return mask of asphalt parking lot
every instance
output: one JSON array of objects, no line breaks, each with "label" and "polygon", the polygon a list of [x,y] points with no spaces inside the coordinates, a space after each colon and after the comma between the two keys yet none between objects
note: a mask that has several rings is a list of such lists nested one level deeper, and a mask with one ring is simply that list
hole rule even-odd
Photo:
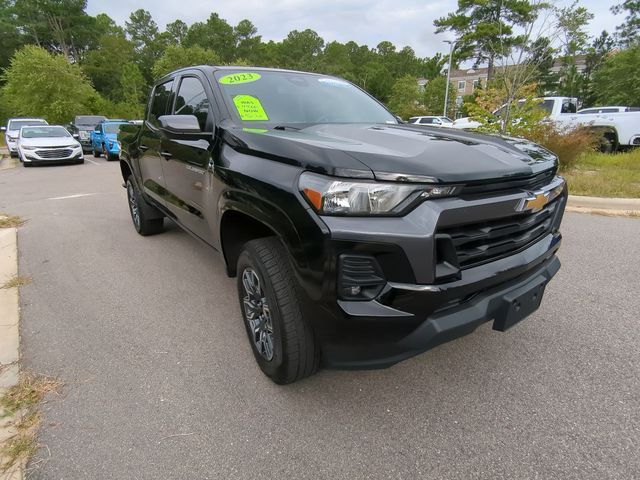
[{"label": "asphalt parking lot", "polygon": [[640,220],[573,214],[565,215],[561,271],[547,289],[541,310],[506,334],[492,332],[489,323],[473,334],[383,371],[326,371],[291,386],[277,387],[261,374],[253,359],[241,321],[234,280],[227,278],[217,254],[171,224],[164,234],[143,239],[132,228],[118,164],[93,159],[84,165],[0,171],[0,209],[29,220],[19,231],[19,269],[34,280],[21,290],[22,365],[29,370],[58,377],[65,382],[64,394],[46,404],[38,467],[32,479],[254,479],[258,478],[379,479],[627,479],[640,478]]}]

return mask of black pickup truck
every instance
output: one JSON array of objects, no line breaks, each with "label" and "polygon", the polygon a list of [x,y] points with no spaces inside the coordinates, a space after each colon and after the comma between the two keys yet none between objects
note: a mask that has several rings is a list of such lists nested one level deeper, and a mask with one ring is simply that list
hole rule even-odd
[{"label": "black pickup truck", "polygon": [[526,140],[488,136],[447,129],[402,124],[383,105],[351,83],[331,76],[273,69],[201,66],[177,70],[154,84],[143,124],[124,136],[121,166],[134,227],[142,236],[160,233],[166,216],[223,255],[228,275],[236,277],[240,307],[254,355],[263,372],[278,384],[290,383],[312,374],[320,366],[335,368],[383,368],[469,333],[491,319],[495,330],[504,331],[538,309],[546,285],[559,269],[560,225],[568,195],[564,179],[557,175],[557,158],[553,153]]}]

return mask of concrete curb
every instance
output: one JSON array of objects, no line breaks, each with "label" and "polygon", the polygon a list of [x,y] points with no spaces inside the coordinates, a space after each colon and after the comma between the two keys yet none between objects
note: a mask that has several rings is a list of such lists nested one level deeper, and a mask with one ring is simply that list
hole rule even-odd
[{"label": "concrete curb", "polygon": [[567,207],[567,211],[583,213],[589,213],[612,216],[640,217],[640,199],[630,198],[614,198],[596,197],[569,195]]},{"label": "concrete curb", "polygon": [[[18,287],[0,289],[0,395],[13,386],[17,385],[19,378],[19,308]],[[0,287],[18,275],[17,240],[17,228],[12,228],[0,229]],[[12,437],[15,433],[14,425],[16,418],[3,418],[0,424],[0,444]],[[19,480],[23,479],[23,471],[24,465],[18,465],[1,475],[2,479]]]}]

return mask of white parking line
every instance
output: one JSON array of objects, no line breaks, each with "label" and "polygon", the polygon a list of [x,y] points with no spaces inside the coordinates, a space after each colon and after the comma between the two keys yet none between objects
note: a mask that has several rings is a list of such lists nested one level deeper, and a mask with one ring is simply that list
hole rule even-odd
[{"label": "white parking line", "polygon": [[53,197],[46,199],[49,200],[58,200],[76,198],[89,196],[98,195],[98,193],[88,193],[84,194],[76,194],[67,196],[57,197]]},{"label": "white parking line", "polygon": [[96,165],[100,165],[101,164],[97,162],[85,157],[85,160],[91,163]]}]

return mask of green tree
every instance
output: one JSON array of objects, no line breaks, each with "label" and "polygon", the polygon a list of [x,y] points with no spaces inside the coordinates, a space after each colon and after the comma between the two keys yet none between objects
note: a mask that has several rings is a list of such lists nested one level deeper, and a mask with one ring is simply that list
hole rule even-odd
[{"label": "green tree", "polygon": [[236,39],[233,27],[230,26],[225,19],[220,18],[217,13],[212,13],[206,22],[197,22],[191,25],[184,40],[184,46],[198,46],[204,49],[210,49],[216,52],[222,62],[229,63],[235,59]]},{"label": "green tree", "polygon": [[397,80],[393,85],[388,105],[390,111],[406,120],[412,116],[423,115],[425,112],[424,106],[421,104],[422,94],[416,80],[416,78],[410,75],[406,75]]},{"label": "green tree", "polygon": [[[443,113],[446,87],[447,82],[445,77],[441,75],[428,81],[424,90],[424,98],[423,100],[426,114],[431,115],[440,115]],[[450,86],[447,110],[447,116],[453,118],[455,109],[455,96],[453,86]]]},{"label": "green tree", "polygon": [[636,45],[611,55],[594,74],[593,79],[593,88],[597,103],[603,105],[621,105],[640,106],[640,84],[637,79],[640,78],[640,45]]},{"label": "green tree", "polygon": [[189,26],[183,21],[178,19],[173,22],[166,24],[166,32],[168,39],[168,43],[171,44],[181,45],[184,41],[188,32]]},{"label": "green tree", "polygon": [[599,36],[594,39],[587,52],[586,58],[585,81],[586,84],[583,90],[583,107],[594,106],[597,96],[597,91],[593,83],[593,76],[603,64],[612,52],[615,43],[614,38],[604,30]]},{"label": "green tree", "polygon": [[25,40],[24,35],[18,23],[10,0],[0,0],[0,70],[8,66],[10,59],[15,51],[23,45]]},{"label": "green tree", "polygon": [[120,81],[122,74],[124,65],[134,61],[134,44],[121,35],[107,34],[101,37],[97,48],[88,52],[85,59],[81,64],[82,68],[86,74],[91,80],[96,90],[104,96],[114,101],[120,100],[121,86]]},{"label": "green tree", "polygon": [[560,82],[558,91],[560,95],[575,96],[582,95],[586,83],[584,76],[578,71],[575,60],[577,55],[586,52],[589,37],[586,31],[586,27],[593,18],[593,14],[588,11],[585,7],[579,5],[578,0],[574,0],[573,4],[557,10],[558,22],[558,30],[561,34],[563,46],[562,68],[560,72]]},{"label": "green tree", "polygon": [[13,114],[17,116],[42,116],[52,123],[67,123],[77,113],[96,113],[100,98],[78,65],[69,63],[66,57],[48,52],[43,48],[31,45],[23,48],[15,53],[8,68],[4,71],[3,78],[5,84],[2,90],[3,96]]},{"label": "green tree", "polygon": [[615,14],[627,13],[626,14],[624,23],[617,27],[616,36],[619,44],[624,47],[630,46],[640,42],[640,0],[625,0],[621,3],[613,6],[610,10]]},{"label": "green tree", "polygon": [[35,44],[43,47],[53,53],[61,53],[70,60],[80,60],[96,36],[95,31],[95,18],[90,16],[86,12],[86,0],[15,0],[14,9],[17,23],[30,41]]},{"label": "green tree", "polygon": [[514,32],[514,28],[526,24],[537,16],[538,10],[529,0],[458,0],[458,7],[455,12],[434,21],[437,34],[449,30],[457,36],[456,59],[460,60],[475,59],[477,64],[488,62],[488,80],[493,79],[495,60],[505,54],[506,50],[521,42],[521,38]]},{"label": "green tree", "polygon": [[280,55],[284,67],[289,68],[302,70],[317,71],[320,64],[319,59],[324,47],[324,40],[314,30],[307,29],[303,31],[294,30],[290,32],[280,45]]},{"label": "green tree", "polygon": [[436,53],[433,57],[423,59],[421,63],[420,70],[420,75],[426,79],[431,80],[437,78],[442,74],[444,67],[449,60],[440,53]]},{"label": "green tree", "polygon": [[158,78],[179,68],[196,65],[214,65],[219,63],[219,58],[214,51],[203,48],[199,46],[185,47],[174,45],[170,45],[165,51],[155,64],[152,69],[154,77]]},{"label": "green tree", "polygon": [[120,81],[121,87],[121,102],[129,108],[129,112],[123,118],[142,118],[144,113],[144,108],[143,103],[147,93],[147,87],[144,77],[135,63],[130,62],[123,65]]},{"label": "green tree", "polygon": [[131,13],[129,20],[125,22],[125,30],[128,37],[133,43],[135,47],[136,58],[136,62],[148,83],[153,82],[152,68],[164,51],[166,37],[161,36],[156,23],[149,12],[143,9],[139,9]]},{"label": "green tree", "polygon": [[261,36],[257,35],[257,29],[251,21],[245,19],[240,21],[234,29],[236,44],[235,59],[244,59],[248,61],[253,61],[259,59],[259,48],[262,41]]}]

